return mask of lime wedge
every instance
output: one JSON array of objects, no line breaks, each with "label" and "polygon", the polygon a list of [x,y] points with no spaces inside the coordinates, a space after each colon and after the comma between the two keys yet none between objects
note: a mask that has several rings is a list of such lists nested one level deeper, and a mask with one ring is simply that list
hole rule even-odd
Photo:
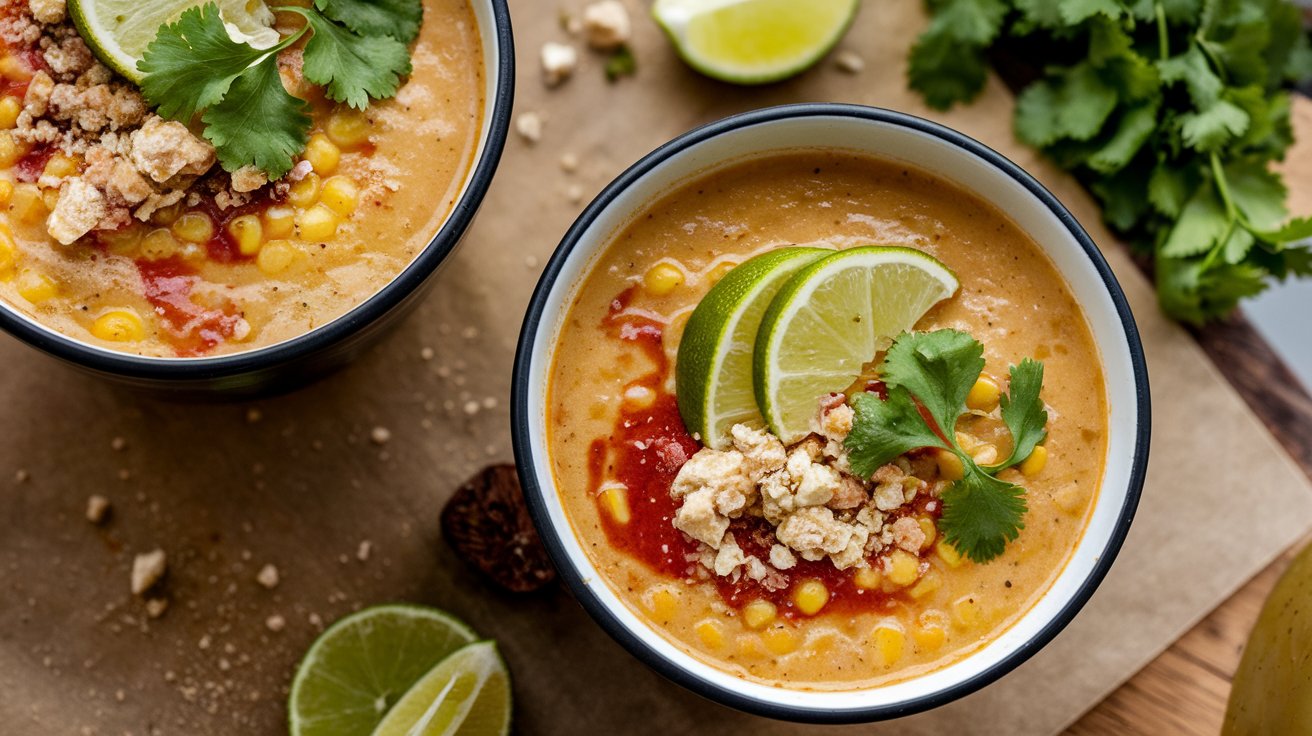
[{"label": "lime wedge", "polygon": [[370,608],[347,617],[330,626],[313,644],[298,667],[289,698],[289,723],[291,736],[368,736],[412,686],[441,661],[476,639],[476,634],[463,623],[440,611],[412,605],[389,605]]},{"label": "lime wedge", "polygon": [[754,377],[757,402],[771,430],[786,443],[800,440],[811,432],[820,396],[847,388],[893,337],[912,328],[934,304],[954,294],[960,286],[954,274],[942,263],[922,251],[903,247],[866,246],[844,250],[814,262],[797,273],[781,289],[763,316],[754,349]]},{"label": "lime wedge", "polygon": [[657,0],[652,11],[655,18],[668,34],[680,55],[690,66],[710,77],[738,84],[759,84],[777,81],[800,73],[821,59],[841,38],[857,11],[859,0]]},{"label": "lime wedge", "polygon": [[681,415],[688,430],[696,434],[705,445],[718,449],[726,445],[733,424],[743,423],[758,427],[764,426],[764,421],[757,407],[752,380],[752,353],[760,321],[771,301],[784,283],[800,269],[834,251],[816,247],[788,247],[758,255],[737,266],[722,278],[703,298],[689,318],[681,338],[676,364],[676,391]]},{"label": "lime wedge", "polygon": [[272,27],[274,15],[262,0],[67,0],[69,14],[80,35],[97,57],[117,73],[134,82],[140,82],[143,75],[136,66],[146,48],[156,36],[161,25],[173,22],[188,8],[216,2],[229,34],[234,41],[246,42],[256,48],[269,48],[278,42],[279,34]]},{"label": "lime wedge", "polygon": [[479,642],[460,649],[437,665],[412,687],[392,709],[374,732],[372,736],[503,736],[509,732],[511,716],[511,696],[509,674],[493,642]]}]

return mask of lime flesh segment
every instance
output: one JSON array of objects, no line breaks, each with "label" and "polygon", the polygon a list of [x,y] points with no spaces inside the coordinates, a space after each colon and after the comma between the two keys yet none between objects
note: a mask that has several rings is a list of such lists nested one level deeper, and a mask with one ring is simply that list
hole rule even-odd
[{"label": "lime flesh segment", "polygon": [[734,424],[742,423],[757,427],[765,426],[757,406],[752,379],[752,355],[760,321],[775,294],[797,271],[833,251],[814,247],[786,247],[756,256],[737,266],[712,287],[690,316],[681,338],[676,364],[676,391],[681,415],[688,430],[696,434],[706,446],[718,449],[728,444],[729,432]]},{"label": "lime flesh segment", "polygon": [[464,647],[437,665],[409,690],[373,732],[373,736],[503,736],[509,732],[511,716],[511,693],[509,675],[492,642],[480,642]]},{"label": "lime flesh segment", "polygon": [[847,388],[890,339],[912,328],[933,305],[957,292],[959,284],[954,274],[942,263],[922,251],[903,247],[864,246],[841,251],[808,265],[784,285],[763,316],[753,353],[756,400],[770,429],[785,442],[796,442],[811,432],[820,396]]},{"label": "lime flesh segment", "polygon": [[466,625],[443,612],[419,606],[388,605],[367,609],[339,621],[325,631],[310,648],[298,668],[289,699],[289,724],[291,736],[368,736],[412,686],[441,661],[478,638]]},{"label": "lime flesh segment", "polygon": [[96,56],[114,71],[134,82],[140,82],[143,75],[136,66],[146,48],[155,38],[161,25],[174,22],[188,8],[215,2],[233,40],[249,43],[256,48],[267,48],[277,43],[280,35],[271,27],[275,17],[263,0],[68,0],[69,14],[79,33]]},{"label": "lime flesh segment", "polygon": [[690,65],[707,76],[737,84],[757,84],[773,82],[795,75],[816,63],[839,41],[857,11],[859,0],[665,0],[658,0],[653,7],[653,15],[670,37],[681,57]]}]

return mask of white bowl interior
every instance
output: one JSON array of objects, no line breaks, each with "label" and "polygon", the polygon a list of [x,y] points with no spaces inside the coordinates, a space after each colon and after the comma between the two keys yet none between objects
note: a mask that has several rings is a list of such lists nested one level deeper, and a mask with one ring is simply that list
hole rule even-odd
[{"label": "white bowl interior", "polygon": [[[592,591],[624,627],[680,669],[709,684],[762,702],[829,713],[891,705],[925,697],[980,675],[1036,636],[1074,598],[1109,546],[1130,487],[1137,429],[1143,407],[1138,403],[1133,359],[1115,303],[1093,263],[1059,218],[1014,178],[981,157],[933,135],[891,123],[835,115],[787,118],[764,122],[701,141],[671,156],[612,200],[582,234],[547,296],[529,360],[526,420],[535,476],[545,495],[544,503],[570,560]],[[1045,249],[1083,307],[1104,364],[1110,414],[1106,469],[1090,522],[1069,563],[1045,596],[1015,625],[971,656],[940,670],[893,685],[859,691],[827,692],[788,690],[746,681],[713,667],[679,649],[634,614],[598,574],[572,530],[556,488],[547,457],[545,395],[556,334],[580,284],[613,233],[650,202],[680,184],[728,162],[773,151],[817,146],[844,149],[905,161],[954,182],[986,198],[1012,218]]]}]

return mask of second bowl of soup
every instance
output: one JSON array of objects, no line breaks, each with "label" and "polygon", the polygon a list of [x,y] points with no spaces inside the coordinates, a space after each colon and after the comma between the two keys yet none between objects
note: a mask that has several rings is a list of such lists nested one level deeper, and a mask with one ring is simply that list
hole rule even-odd
[{"label": "second bowl of soup", "polygon": [[1138,337],[1122,293],[1097,249],[1065,209],[1013,163],[960,134],[909,116],[862,107],[822,105],[765,109],[696,130],[654,152],[615,181],[581,216],[549,264],[524,325],[515,377],[515,444],[527,498],[552,555],[584,605],[622,644],[665,675],[709,697],[753,712],[798,720],[851,721],[892,717],[932,707],[988,684],[1043,646],[1078,612],[1114,559],[1135,508],[1147,459],[1148,389]]}]

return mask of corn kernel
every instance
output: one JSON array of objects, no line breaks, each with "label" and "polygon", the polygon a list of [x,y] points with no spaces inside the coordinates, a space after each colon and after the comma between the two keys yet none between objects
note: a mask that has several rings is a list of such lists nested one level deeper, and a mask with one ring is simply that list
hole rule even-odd
[{"label": "corn kernel", "polygon": [[954,481],[961,480],[964,476],[964,467],[961,459],[953,451],[942,449],[935,450],[935,458],[940,477],[945,480],[950,481]]},{"label": "corn kernel", "polygon": [[1085,509],[1085,494],[1077,483],[1072,482],[1065,485],[1056,491],[1053,495],[1053,501],[1061,510],[1069,514],[1078,515]]},{"label": "corn kernel", "polygon": [[887,557],[886,577],[891,584],[900,587],[904,587],[913,583],[919,576],[919,558],[901,549],[896,549]]},{"label": "corn kernel", "polygon": [[797,635],[789,629],[782,626],[776,626],[761,633],[762,640],[767,649],[775,655],[785,655],[795,650],[799,644]]},{"label": "corn kernel", "polygon": [[5,96],[0,101],[0,129],[8,130],[14,128],[18,117],[22,109],[22,103],[16,96]]},{"label": "corn kernel", "polygon": [[144,338],[145,332],[141,319],[132,309],[112,309],[104,313],[95,320],[91,329],[92,334],[102,340],[118,342],[131,341],[138,341]]},{"label": "corn kernel", "polygon": [[937,528],[933,518],[926,516],[918,516],[917,522],[922,531],[925,536],[925,541],[922,545],[922,549],[927,548],[933,544],[937,536]]},{"label": "corn kernel", "polygon": [[336,213],[325,205],[321,203],[300,212],[296,217],[295,222],[297,235],[301,240],[309,242],[323,242],[331,239],[335,236],[340,219]]},{"label": "corn kernel", "polygon": [[38,187],[32,183],[20,183],[15,185],[10,199],[9,208],[10,215],[17,221],[24,224],[34,224],[44,219],[48,211]]},{"label": "corn kernel", "polygon": [[15,55],[6,55],[0,58],[0,76],[16,81],[29,81],[33,76],[33,72]]},{"label": "corn kernel", "polygon": [[17,290],[20,295],[29,302],[35,304],[48,300],[57,294],[57,288],[54,282],[47,276],[37,271],[31,270],[24,270],[19,276],[17,284]]},{"label": "corn kernel", "polygon": [[275,275],[284,271],[291,265],[298,255],[298,251],[295,245],[289,241],[280,239],[267,242],[260,250],[256,258],[256,263],[259,270],[267,275]]},{"label": "corn kernel", "polygon": [[980,441],[975,437],[967,432],[955,431],[954,438],[958,446],[967,453],[971,453],[980,446]]},{"label": "corn kernel", "polygon": [[292,184],[288,192],[287,199],[293,205],[300,208],[308,208],[318,201],[321,185],[321,178],[316,174],[311,172],[298,181]]},{"label": "corn kernel", "polygon": [[240,253],[245,256],[254,256],[259,252],[263,237],[263,227],[259,217],[251,214],[247,214],[236,217],[229,221],[226,227],[226,231],[236,244]]},{"label": "corn kernel", "polygon": [[628,524],[631,520],[631,514],[627,487],[617,482],[604,487],[600,494],[600,499],[607,512],[614,521],[622,525]]},{"label": "corn kernel", "polygon": [[294,222],[295,212],[291,207],[283,206],[270,206],[262,214],[264,237],[272,239],[286,238],[294,232]]},{"label": "corn kernel", "polygon": [[936,572],[931,570],[921,577],[919,581],[906,592],[912,599],[919,600],[932,594],[942,587],[942,577]]},{"label": "corn kernel", "polygon": [[343,217],[348,217],[353,213],[357,206],[359,191],[358,187],[354,181],[344,176],[335,176],[330,178],[322,185],[321,202]]},{"label": "corn kernel", "polygon": [[995,445],[986,443],[978,446],[970,453],[974,461],[979,465],[983,467],[991,466],[997,463],[999,459],[999,454]]},{"label": "corn kernel", "polygon": [[180,245],[177,240],[168,229],[158,228],[149,232],[143,239],[140,246],[142,258],[153,261],[165,259],[177,255]]},{"label": "corn kernel", "polygon": [[935,544],[935,553],[948,567],[953,568],[959,567],[963,563],[963,558],[959,551],[944,539],[939,539]]},{"label": "corn kernel", "polygon": [[328,139],[343,150],[353,150],[367,143],[370,131],[370,124],[363,112],[347,107],[342,107],[333,111],[326,122],[325,129]]},{"label": "corn kernel", "polygon": [[793,600],[799,611],[807,615],[815,615],[826,605],[829,599],[829,591],[822,581],[810,579],[800,583],[793,591]]},{"label": "corn kernel", "polygon": [[652,593],[647,603],[647,607],[653,619],[660,623],[666,623],[672,619],[676,610],[677,602],[676,596],[670,591],[662,588]]},{"label": "corn kernel", "polygon": [[760,636],[748,633],[737,637],[737,647],[739,654],[749,658],[762,658],[765,654]]},{"label": "corn kernel", "polygon": [[709,273],[707,277],[710,284],[714,285],[724,278],[731,271],[739,264],[729,261],[725,261],[715,266]]},{"label": "corn kernel", "polygon": [[149,221],[153,224],[163,226],[170,226],[181,217],[185,207],[184,203],[180,201],[171,205],[157,209],[151,216]]},{"label": "corn kernel", "polygon": [[14,185],[11,181],[0,179],[0,206],[7,206],[11,199],[14,189]]},{"label": "corn kernel", "polygon": [[1029,456],[1021,462],[1019,467],[1023,475],[1027,477],[1033,477],[1042,472],[1046,465],[1048,458],[1048,453],[1046,449],[1043,445],[1037,445],[1033,449]]},{"label": "corn kernel", "polygon": [[954,601],[951,607],[953,622],[963,628],[969,628],[978,624],[980,617],[980,606],[973,597],[967,596]]},{"label": "corn kernel", "polygon": [[0,168],[7,168],[12,166],[18,162],[28,151],[28,147],[20,141],[16,140],[8,130],[0,131]]},{"label": "corn kernel", "polygon": [[334,172],[339,164],[341,153],[340,148],[323,134],[317,133],[310,137],[303,155],[304,159],[309,161],[314,171],[322,176],[326,176]]},{"label": "corn kernel", "polygon": [[140,247],[145,233],[142,227],[134,223],[117,230],[98,233],[99,239],[105,244],[109,252],[115,255],[134,257]]},{"label": "corn kernel", "polygon": [[990,412],[998,406],[1001,392],[998,382],[987,374],[982,374],[976,381],[968,393],[966,400],[966,404],[969,409],[986,412]]},{"label": "corn kernel", "polygon": [[777,616],[777,607],[772,603],[765,600],[756,600],[745,605],[742,611],[743,621],[748,628],[759,630],[774,622]]},{"label": "corn kernel", "polygon": [[873,567],[867,567],[858,570],[853,579],[855,585],[860,588],[867,590],[873,590],[879,588],[882,582],[882,573],[877,569]]},{"label": "corn kernel", "polygon": [[872,637],[875,648],[880,656],[884,666],[891,666],[901,659],[904,649],[906,637],[903,631],[889,624],[881,624],[874,629]]},{"label": "corn kernel", "polygon": [[18,258],[18,250],[17,245],[11,234],[6,229],[0,229],[0,278],[5,278],[9,276]]},{"label": "corn kernel", "polygon": [[45,166],[42,173],[43,177],[51,177],[59,179],[65,178],[78,173],[80,165],[80,160],[62,153],[58,153],[50,157]]},{"label": "corn kernel", "polygon": [[193,211],[182,215],[172,223],[171,230],[178,239],[193,243],[207,243],[214,235],[215,228],[212,221],[205,213]]},{"label": "corn kernel", "polygon": [[47,211],[53,211],[59,201],[60,191],[58,188],[42,188],[40,191],[42,202]]},{"label": "corn kernel", "polygon": [[925,621],[923,616],[921,622],[911,630],[911,635],[918,651],[935,651],[943,645],[946,639],[946,630],[943,626],[936,623]]},{"label": "corn kernel", "polygon": [[661,262],[650,268],[644,276],[644,286],[647,292],[654,296],[664,296],[669,294],[676,288],[683,284],[685,280],[684,272],[678,267],[668,262]]},{"label": "corn kernel", "polygon": [[724,642],[724,636],[722,627],[719,622],[711,620],[704,620],[696,625],[694,629],[697,635],[705,647],[709,649],[718,649],[722,647]]}]

